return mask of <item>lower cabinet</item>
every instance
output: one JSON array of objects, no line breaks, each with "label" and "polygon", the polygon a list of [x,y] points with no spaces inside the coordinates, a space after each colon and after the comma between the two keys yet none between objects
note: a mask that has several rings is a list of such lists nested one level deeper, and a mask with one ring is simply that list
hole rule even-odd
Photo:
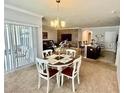
[{"label": "lower cabinet", "polygon": [[87,58],[90,58],[95,59],[99,57],[100,56],[101,48],[102,47],[97,46],[96,48],[88,46],[87,49]]}]

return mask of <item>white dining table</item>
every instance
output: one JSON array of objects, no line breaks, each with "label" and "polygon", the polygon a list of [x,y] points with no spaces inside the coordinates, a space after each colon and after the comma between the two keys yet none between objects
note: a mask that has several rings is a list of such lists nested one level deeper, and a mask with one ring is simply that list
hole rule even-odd
[{"label": "white dining table", "polygon": [[49,66],[54,67],[56,67],[59,72],[58,77],[58,82],[57,83],[60,88],[61,82],[61,72],[63,67],[67,67],[72,64],[73,64],[73,60],[76,58],[73,58],[69,55],[64,54],[56,55],[58,54],[54,54],[50,56],[45,57],[47,58],[45,59],[49,61],[48,62]]}]

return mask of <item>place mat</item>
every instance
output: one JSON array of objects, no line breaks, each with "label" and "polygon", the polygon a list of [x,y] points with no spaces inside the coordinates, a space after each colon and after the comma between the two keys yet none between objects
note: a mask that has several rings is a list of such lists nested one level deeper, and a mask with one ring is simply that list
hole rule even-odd
[{"label": "place mat", "polygon": [[71,58],[71,55],[63,54],[59,55],[65,58]]},{"label": "place mat", "polygon": [[72,60],[74,59],[71,58],[64,58],[60,60],[60,62],[65,64],[66,63],[67,63]]},{"label": "place mat", "polygon": [[48,61],[50,64],[55,64],[59,62],[59,61],[55,59],[49,58]]}]

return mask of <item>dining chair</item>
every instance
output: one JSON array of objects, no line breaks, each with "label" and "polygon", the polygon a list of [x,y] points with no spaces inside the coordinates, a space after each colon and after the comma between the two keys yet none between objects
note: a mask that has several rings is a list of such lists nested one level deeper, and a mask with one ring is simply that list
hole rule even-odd
[{"label": "dining chair", "polygon": [[70,56],[75,57],[76,55],[76,50],[70,49],[66,49],[66,55],[72,55]]},{"label": "dining chair", "polygon": [[75,91],[75,89],[74,80],[77,75],[78,84],[80,84],[79,73],[81,62],[81,55],[80,57],[74,60],[73,62],[73,66],[72,67],[68,67],[66,68],[61,72],[62,80],[61,87],[63,84],[64,76],[68,78],[72,79],[72,88],[74,93]]},{"label": "dining chair", "polygon": [[58,83],[58,70],[54,69],[48,67],[48,61],[43,59],[37,58],[36,59],[36,65],[38,72],[38,90],[40,87],[41,78],[45,79],[46,81],[47,79],[47,93],[49,93],[49,80],[55,76],[56,76],[57,80],[57,85]]},{"label": "dining chair", "polygon": [[44,58],[53,54],[53,50],[51,49],[46,49],[48,50],[43,50],[42,54],[43,58]]}]

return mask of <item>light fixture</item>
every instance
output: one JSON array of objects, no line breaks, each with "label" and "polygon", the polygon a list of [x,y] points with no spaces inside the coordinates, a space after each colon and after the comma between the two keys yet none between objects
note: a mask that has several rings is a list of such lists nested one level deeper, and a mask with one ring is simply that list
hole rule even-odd
[{"label": "light fixture", "polygon": [[[61,28],[65,27],[66,23],[65,21],[59,19],[59,18],[58,14],[57,14],[57,17],[55,20],[50,21],[51,28],[52,27],[54,27],[58,29]],[[56,0],[57,6],[57,12],[58,13],[60,13],[59,12],[59,8],[60,0]]]}]

